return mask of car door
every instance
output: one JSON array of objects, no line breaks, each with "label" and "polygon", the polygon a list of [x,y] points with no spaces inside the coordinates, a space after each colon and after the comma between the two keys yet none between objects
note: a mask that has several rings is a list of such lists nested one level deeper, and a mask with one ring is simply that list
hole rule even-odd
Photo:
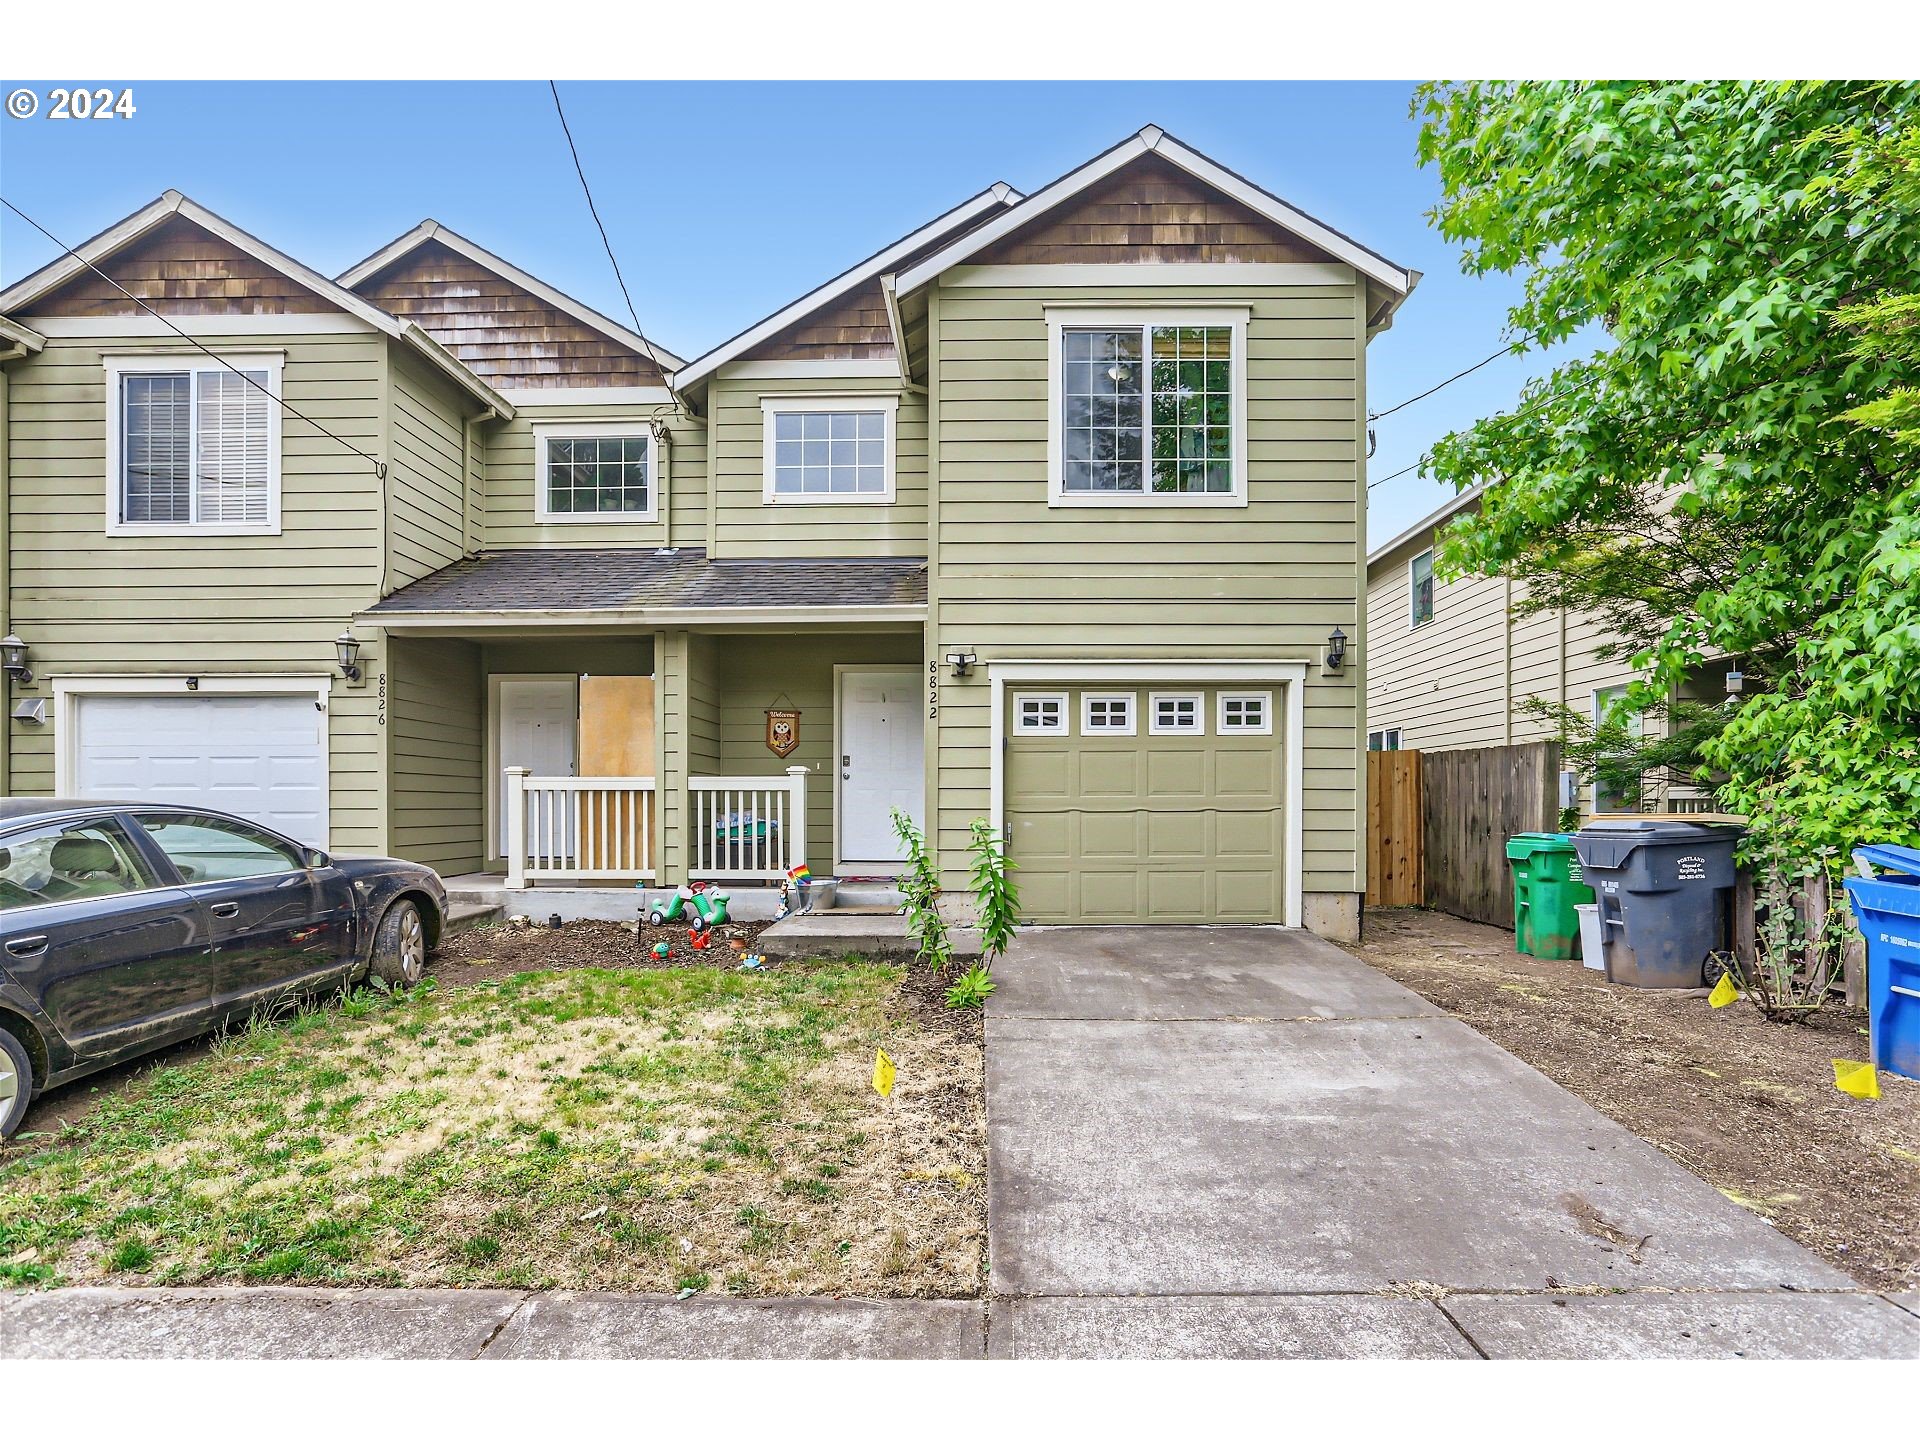
[{"label": "car door", "polygon": [[77,1057],[88,1059],[146,1048],[200,1031],[214,1023],[215,985],[206,917],[188,893],[170,884],[133,836],[113,816],[92,816],[23,827],[0,837],[0,946],[7,971],[36,1001]]},{"label": "car door", "polygon": [[291,841],[233,817],[139,810],[131,818],[186,890],[205,910],[211,934],[216,1006],[227,1014],[244,1011],[280,994],[317,988],[344,976],[356,960],[351,883],[330,866],[313,867],[309,851]]}]

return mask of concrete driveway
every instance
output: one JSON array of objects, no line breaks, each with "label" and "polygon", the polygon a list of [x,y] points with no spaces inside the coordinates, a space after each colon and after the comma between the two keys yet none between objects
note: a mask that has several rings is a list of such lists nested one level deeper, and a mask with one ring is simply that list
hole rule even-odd
[{"label": "concrete driveway", "polygon": [[998,968],[987,1024],[992,1354],[1011,1356],[1176,1355],[1920,1355],[1920,1321],[1890,1300],[1856,1291],[1849,1279],[1526,1065],[1339,948],[1304,933],[1255,928],[1038,930],[1023,936]]}]

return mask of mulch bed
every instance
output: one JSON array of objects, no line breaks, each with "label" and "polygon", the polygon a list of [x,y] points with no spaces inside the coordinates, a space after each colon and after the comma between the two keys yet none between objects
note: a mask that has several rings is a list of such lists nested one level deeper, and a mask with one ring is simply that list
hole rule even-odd
[{"label": "mulch bed", "polygon": [[1745,1002],[1714,1011],[1699,994],[1615,987],[1577,962],[1540,962],[1514,953],[1510,933],[1431,912],[1370,910],[1358,955],[1545,1074],[1865,1285],[1894,1290],[1920,1288],[1920,1083],[1882,1074],[1882,1100],[1870,1103],[1841,1094],[1833,1085],[1832,1058],[1866,1059],[1861,1014],[1836,1008],[1801,1024],[1774,1024]]},{"label": "mulch bed", "polygon": [[[750,952],[770,922],[731,922],[715,928],[710,946],[697,952],[691,948],[689,930],[683,925],[647,926],[637,943],[633,924],[622,922],[586,920],[567,923],[557,930],[542,926],[493,925],[445,940],[430,960],[428,973],[441,986],[460,987],[483,983],[525,971],[561,971],[585,968],[620,970],[682,967],[733,969],[741,962],[728,943],[736,937],[744,939]],[[956,1038],[980,1042],[984,1033],[982,1010],[949,1010],[943,997],[954,976],[934,974],[921,965],[905,965],[900,995],[920,1025],[952,1034]],[[663,938],[670,944],[670,954],[664,961],[652,954],[652,946]],[[769,969],[800,962],[769,957],[764,963]]]}]

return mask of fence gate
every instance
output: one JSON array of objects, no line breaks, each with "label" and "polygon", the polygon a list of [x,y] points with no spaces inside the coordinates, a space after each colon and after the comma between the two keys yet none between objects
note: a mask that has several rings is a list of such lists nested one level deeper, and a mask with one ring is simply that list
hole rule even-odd
[{"label": "fence gate", "polygon": [[1549,742],[1425,753],[1421,767],[1426,905],[1474,921],[1513,929],[1513,895],[1505,842],[1514,833],[1556,830],[1561,745]]},{"label": "fence gate", "polygon": [[1425,903],[1424,876],[1424,835],[1422,809],[1422,751],[1374,751],[1367,754],[1367,884],[1365,902],[1368,906],[1413,907]]}]

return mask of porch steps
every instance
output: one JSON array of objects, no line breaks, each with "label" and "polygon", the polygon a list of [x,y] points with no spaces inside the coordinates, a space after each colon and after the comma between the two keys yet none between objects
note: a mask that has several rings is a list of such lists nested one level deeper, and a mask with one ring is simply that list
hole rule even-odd
[{"label": "porch steps", "polygon": [[449,938],[504,920],[505,908],[503,904],[456,900],[450,893],[448,908],[443,919],[442,938]]}]

